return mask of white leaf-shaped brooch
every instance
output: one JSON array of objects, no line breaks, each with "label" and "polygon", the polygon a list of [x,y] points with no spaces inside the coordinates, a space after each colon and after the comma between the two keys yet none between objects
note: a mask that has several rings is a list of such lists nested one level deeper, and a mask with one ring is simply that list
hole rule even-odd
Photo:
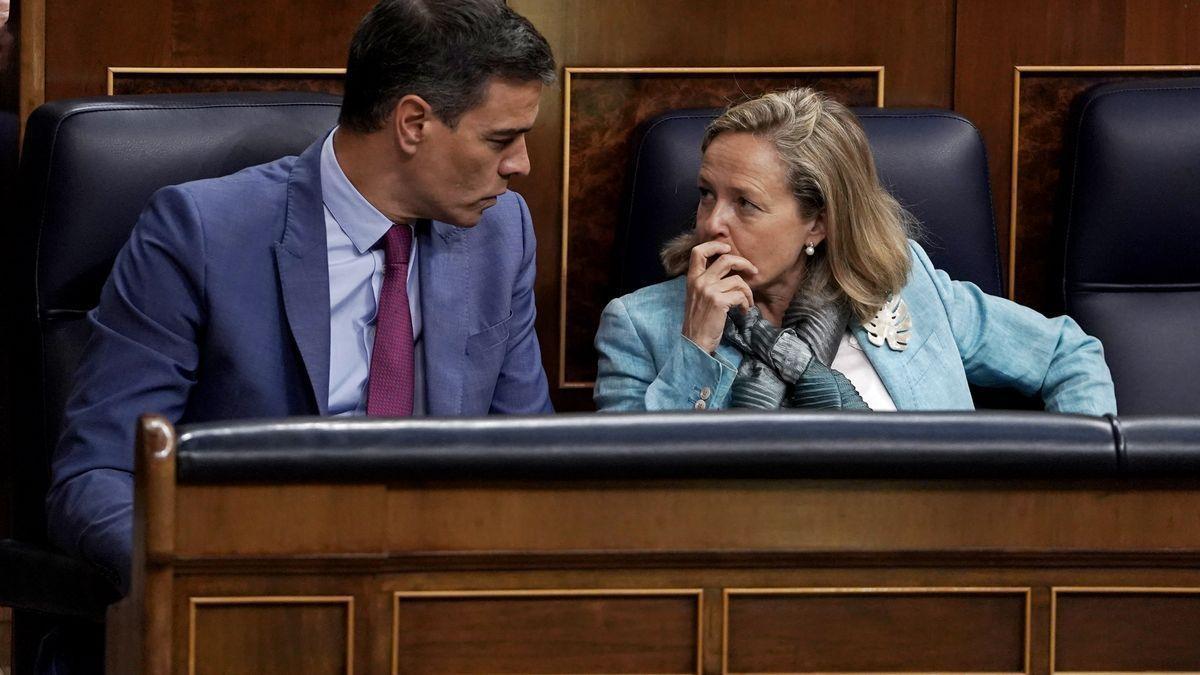
[{"label": "white leaf-shaped brooch", "polygon": [[901,297],[889,296],[888,300],[876,313],[874,317],[863,325],[871,344],[877,347],[881,346],[886,342],[889,348],[898,352],[906,350],[912,325],[912,321],[907,305]]}]

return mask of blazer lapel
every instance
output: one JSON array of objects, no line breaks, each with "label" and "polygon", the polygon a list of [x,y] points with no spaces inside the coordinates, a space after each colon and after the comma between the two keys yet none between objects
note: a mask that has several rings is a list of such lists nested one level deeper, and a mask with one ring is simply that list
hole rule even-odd
[{"label": "blazer lapel", "polygon": [[289,179],[287,209],[283,237],[274,247],[284,307],[290,331],[299,351],[320,414],[327,415],[330,353],[330,318],[328,257],[320,176],[320,158],[324,136],[307,149],[295,162]]},{"label": "blazer lapel", "polygon": [[856,319],[852,323],[852,329],[855,336],[898,410],[922,409],[920,397],[912,383],[911,370],[907,365],[910,358],[921,348],[928,337],[925,333],[927,327],[914,315],[907,348],[903,351],[894,351],[885,343],[878,347],[870,342],[866,331]]},{"label": "blazer lapel", "polygon": [[429,416],[453,416],[462,415],[467,332],[468,299],[472,297],[466,260],[468,248],[468,230],[439,222],[422,221],[417,229],[422,320],[422,342],[424,347],[426,395]]}]

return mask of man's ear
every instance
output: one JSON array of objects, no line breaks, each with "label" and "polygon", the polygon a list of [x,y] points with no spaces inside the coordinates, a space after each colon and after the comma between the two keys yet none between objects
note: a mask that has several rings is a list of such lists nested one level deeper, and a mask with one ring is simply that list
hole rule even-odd
[{"label": "man's ear", "polygon": [[392,124],[394,135],[398,145],[403,152],[410,154],[423,142],[430,130],[430,126],[434,119],[431,107],[421,96],[409,94],[401,98],[394,107],[392,118]]}]

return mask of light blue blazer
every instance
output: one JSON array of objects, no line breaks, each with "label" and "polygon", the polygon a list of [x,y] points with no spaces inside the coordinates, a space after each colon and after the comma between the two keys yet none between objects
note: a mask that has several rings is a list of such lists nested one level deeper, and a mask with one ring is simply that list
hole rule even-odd
[{"label": "light blue blazer", "polygon": [[[1117,412],[1113,384],[1099,340],[1084,333],[1070,317],[1049,318],[1008,300],[986,294],[973,284],[951,280],[944,272],[935,268],[922,248],[911,240],[912,267],[907,285],[901,291],[913,321],[907,350],[899,352],[869,344],[864,329],[855,321],[851,327],[898,410],[953,410],[974,409],[968,383],[990,387],[1009,386],[1029,396],[1041,395],[1047,410],[1095,415]],[[598,409],[620,411],[692,409],[706,388],[708,409],[727,409],[741,354],[723,342],[713,356],[681,336],[686,279],[679,277],[612,300],[603,313],[595,344],[600,357],[594,396]]]}]

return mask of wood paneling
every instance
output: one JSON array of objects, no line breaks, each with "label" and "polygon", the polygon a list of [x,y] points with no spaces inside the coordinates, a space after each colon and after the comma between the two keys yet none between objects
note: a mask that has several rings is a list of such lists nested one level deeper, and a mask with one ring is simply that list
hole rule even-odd
[{"label": "wood paneling", "polygon": [[807,72],[734,71],[720,72],[612,72],[570,72],[564,82],[570,103],[565,175],[569,187],[563,225],[564,245],[559,307],[562,341],[560,348],[560,387],[591,388],[597,368],[593,342],[603,307],[616,295],[613,281],[615,234],[622,225],[622,190],[627,184],[635,131],[646,121],[666,111],[682,108],[718,107],[769,91],[804,86],[816,88],[851,106],[880,105],[885,73],[879,68],[860,68],[846,73],[817,69]]},{"label": "wood paneling", "polygon": [[227,3],[214,0],[124,0],[116,5],[102,0],[44,0],[47,20],[45,74],[47,99],[103,95],[108,67],[345,67],[348,42],[362,15],[374,4],[371,0],[355,0],[347,3],[291,2],[284,0]]},{"label": "wood paneling", "polygon": [[778,672],[1025,672],[1027,668],[1027,589],[961,589],[872,589],[860,591],[852,589],[800,589],[793,591],[766,591],[740,590],[727,592],[727,669],[731,672],[773,673]]},{"label": "wood paneling", "polygon": [[239,673],[279,674],[310,673],[348,674],[353,672],[353,599],[349,598],[262,597],[258,598],[193,598],[190,617],[188,675]]},{"label": "wood paneling", "polygon": [[237,486],[215,491],[193,486],[182,486],[177,519],[186,526],[177,531],[177,546],[179,551],[196,556],[219,550],[238,550],[247,555],[288,553],[297,554],[336,551],[370,552],[381,550],[385,522],[378,518],[364,520],[360,514],[383,512],[387,491],[381,486],[321,486],[284,485],[280,486]]},{"label": "wood paneling", "polygon": [[1200,672],[1200,640],[1197,632],[1200,627],[1200,588],[1187,589],[1057,589],[1055,596],[1054,649],[1054,669],[1059,672],[1077,671],[1100,672],[1129,671]]},{"label": "wood paneling", "polygon": [[250,68],[238,69],[122,68],[110,68],[107,92],[115,95],[208,92],[259,91],[308,91],[341,95],[343,90],[344,69],[326,69]]},{"label": "wood paneling", "polygon": [[619,591],[572,592],[568,591],[472,593],[451,591],[439,593],[396,594],[395,673],[698,673],[700,591],[623,593]]},{"label": "wood paneling", "polygon": [[[1013,87],[1014,71],[1017,66],[1046,66],[1183,65],[1200,63],[1200,5],[1179,0],[1018,0],[997,3],[986,0],[958,0],[954,79],[954,108],[978,125],[987,143],[999,235],[1008,266],[1012,188]],[[1029,207],[1036,222],[1022,224],[1012,277],[1018,299],[1031,302],[1036,309],[1053,311],[1060,307],[1061,277],[1055,276],[1061,253],[1038,249],[1046,242],[1055,247],[1056,232],[1038,229],[1054,227],[1043,200]],[[1059,158],[1043,152],[1041,161],[1020,169],[1041,176],[1044,182],[1056,178]],[[1055,188],[1034,180],[1022,190],[1052,196]],[[1056,94],[1052,109],[1059,110],[1070,104],[1065,92]]]},{"label": "wood paneling", "polygon": [[[572,67],[758,67],[883,65],[887,70],[886,99],[889,105],[948,107],[952,100],[954,3],[950,0],[851,0],[843,2],[768,0],[752,3],[735,0],[645,2],[641,0],[509,0],[509,5],[529,18],[549,40],[561,65]],[[560,342],[559,314],[556,305],[560,286],[562,197],[562,92],[548,92],[543,98],[538,125],[530,135],[531,176],[512,183],[528,200],[538,234],[538,331],[551,384],[560,381],[558,346]],[[591,390],[551,388],[558,410],[592,409]],[[591,300],[602,307],[610,298],[599,297]],[[587,348],[581,346],[579,360],[585,360]],[[589,273],[573,267],[571,273]]]}]

